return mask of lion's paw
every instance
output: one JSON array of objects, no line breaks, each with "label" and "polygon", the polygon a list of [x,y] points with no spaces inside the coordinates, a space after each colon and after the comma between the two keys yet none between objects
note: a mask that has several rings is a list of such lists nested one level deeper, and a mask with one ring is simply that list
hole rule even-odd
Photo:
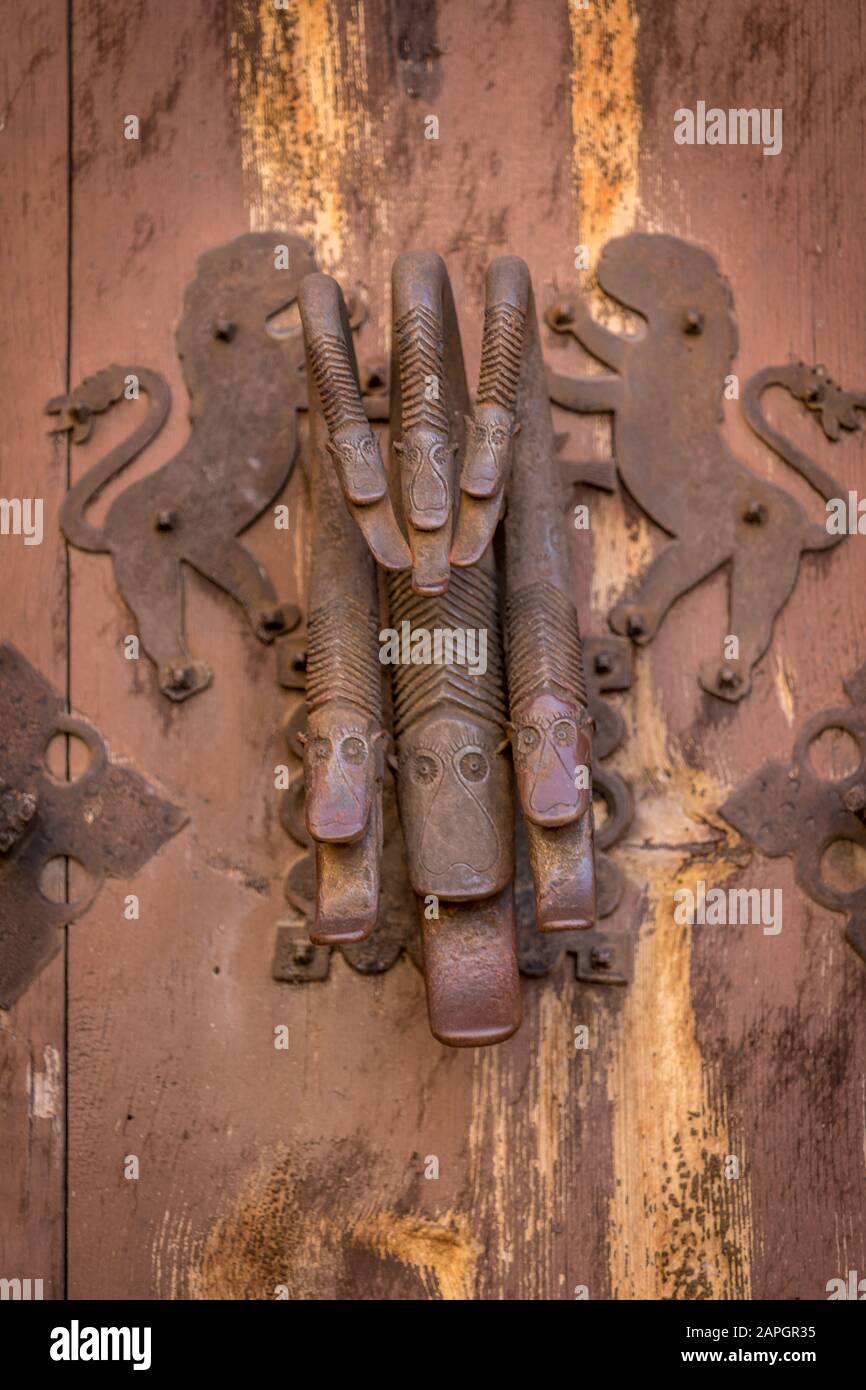
[{"label": "lion's paw", "polygon": [[857,412],[866,410],[866,394],[847,391],[827,375],[826,369],[821,363],[808,369],[803,386],[794,393],[811,410],[819,414],[821,425],[826,437],[832,441],[838,440],[842,429],[853,431],[861,427],[862,422]]}]

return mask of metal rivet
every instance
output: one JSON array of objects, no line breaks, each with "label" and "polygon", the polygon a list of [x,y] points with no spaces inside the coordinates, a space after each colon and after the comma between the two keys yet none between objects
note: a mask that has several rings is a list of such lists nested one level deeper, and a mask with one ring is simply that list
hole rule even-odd
[{"label": "metal rivet", "polygon": [[607,652],[601,652],[596,655],[594,666],[596,673],[601,674],[609,673],[613,668],[613,661],[611,655]]},{"label": "metal rivet", "polygon": [[223,318],[219,318],[215,320],[213,327],[213,334],[215,338],[228,342],[232,340],[236,332],[236,325],[233,321]]},{"label": "metal rivet", "polygon": [[280,632],[286,629],[286,625],[285,616],[279,608],[262,612],[260,616],[261,627],[268,632]]},{"label": "metal rivet", "polygon": [[718,682],[721,687],[726,688],[733,688],[739,685],[741,681],[739,673],[730,666],[726,665],[720,668],[718,675]]},{"label": "metal rivet", "polygon": [[575,317],[575,310],[572,304],[564,302],[560,302],[553,305],[549,311],[548,316],[548,321],[553,328],[565,328],[573,324]]},{"label": "metal rivet", "polygon": [[743,513],[743,519],[747,524],[760,525],[766,522],[768,514],[767,509],[762,503],[752,500],[748,504]]},{"label": "metal rivet", "polygon": [[187,689],[191,688],[193,681],[193,674],[189,667],[171,667],[168,673],[168,683],[171,688],[181,690]]},{"label": "metal rivet", "polygon": [[684,319],[684,330],[687,334],[694,335],[698,335],[703,332],[704,322],[704,316],[699,310],[691,309],[686,312]]},{"label": "metal rivet", "polygon": [[155,519],[156,529],[163,532],[168,532],[173,531],[176,527],[178,519],[177,513],[174,510],[167,509],[158,511]]}]

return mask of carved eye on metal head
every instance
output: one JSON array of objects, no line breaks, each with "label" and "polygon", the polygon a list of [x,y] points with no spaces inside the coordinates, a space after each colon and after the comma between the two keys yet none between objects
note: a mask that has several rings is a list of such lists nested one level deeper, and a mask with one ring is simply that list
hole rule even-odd
[{"label": "carved eye on metal head", "polygon": [[566,720],[562,720],[554,726],[553,735],[556,743],[563,746],[570,744],[575,742],[576,734],[575,726]]},{"label": "carved eye on metal head", "polygon": [[419,753],[413,759],[410,766],[411,777],[417,782],[426,785],[432,784],[438,777],[440,768],[439,761],[433,754],[425,753]]},{"label": "carved eye on metal head", "polygon": [[341,742],[340,751],[342,757],[345,762],[354,765],[359,765],[365,761],[367,756],[367,746],[364,740],[356,735],[349,735]]},{"label": "carved eye on metal head", "polygon": [[489,769],[488,761],[484,753],[479,750],[472,750],[461,755],[459,763],[459,771],[462,778],[466,781],[476,783],[482,781],[487,777]]},{"label": "carved eye on metal head", "polygon": [[540,735],[538,730],[533,726],[526,726],[520,730],[518,738],[518,752],[523,753],[529,753],[535,751],[539,745],[540,741]]},{"label": "carved eye on metal head", "polygon": [[331,744],[330,739],[323,737],[318,737],[313,740],[310,745],[310,752],[312,757],[315,761],[320,762],[327,760],[331,751]]}]

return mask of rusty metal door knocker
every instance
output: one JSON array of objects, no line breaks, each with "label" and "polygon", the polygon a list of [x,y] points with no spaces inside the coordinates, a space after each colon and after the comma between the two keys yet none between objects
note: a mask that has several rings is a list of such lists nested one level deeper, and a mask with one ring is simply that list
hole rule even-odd
[{"label": "rusty metal door knocker", "polygon": [[[177,339],[191,400],[192,432],[179,455],[116,498],[101,529],[87,521],[86,510],[104,488],[158,433],[171,407],[166,381],[147,368],[108,367],[47,407],[77,444],[89,437],[95,416],[130,394],[144,393],[150,408],[142,424],[69,490],[60,521],[71,544],[111,553],[119,588],[138,619],[143,648],[156,664],[161,692],[178,702],[206,688],[211,668],[190,654],[183,624],[181,564],[192,565],[244,604],[257,637],[278,643],[280,683],[305,692],[304,711],[291,719],[286,737],[304,764],[283,802],[283,821],[305,852],[289,871],[286,894],[310,920],[309,936],[275,972],[278,978],[321,979],[335,947],[363,973],[388,968],[404,948],[424,968],[432,1032],[444,1042],[462,1047],[502,1041],[521,1021],[519,972],[542,974],[582,931],[598,953],[590,739],[594,716],[604,724],[602,756],[617,743],[598,692],[629,684],[628,663],[613,640],[597,651],[588,694],[562,514],[568,493],[560,475],[532,288],[526,264],[508,255],[493,261],[487,273],[478,390],[471,404],[451,284],[443,260],[429,251],[401,254],[393,266],[391,368],[362,383],[352,342],[353,321],[336,281],[317,273],[307,244],[287,231],[246,235],[203,256],[186,297]],[[236,537],[280,493],[300,452],[310,486],[312,559],[307,631],[293,633],[301,617]],[[602,773],[599,792],[614,810],[603,846],[629,823],[631,796],[614,773]],[[297,301],[303,333],[270,334],[268,320]],[[614,869],[605,859],[600,911],[609,913],[620,895]],[[371,421],[391,422],[387,468]],[[519,856],[521,909],[519,950],[513,890]],[[18,800],[11,798],[7,819],[20,836]],[[560,946],[542,950],[539,933],[560,934]],[[297,412],[309,416],[302,450]],[[625,979],[625,963],[606,978]],[[276,252],[290,251],[288,272]]]},{"label": "rusty metal door knocker", "polygon": [[[488,270],[479,391],[471,410],[449,277],[440,256],[420,251],[399,256],[392,271],[391,478],[366,415],[342,294],[331,278],[312,274],[300,287],[300,306],[309,357],[314,548],[307,670],[306,824],[316,844],[316,917],[313,940],[330,943],[374,929],[375,911],[364,916],[363,931],[351,907],[323,933],[324,896],[354,902],[353,882],[378,883],[381,846],[369,829],[382,778],[376,763],[382,710],[374,695],[382,673],[375,643],[375,575],[355,542],[344,550],[349,515],[386,574],[390,632],[414,646],[392,665],[393,765],[411,885],[418,899],[431,1026],[439,1040],[458,1046],[500,1041],[518,1028],[521,1016],[513,907],[514,821],[510,742],[535,887],[538,926],[544,931],[589,928],[595,917],[589,717],[562,522],[562,498],[532,291],[526,266],[514,257],[499,258]],[[498,575],[491,540],[507,500],[505,574]],[[463,642],[458,659],[435,659],[435,640],[445,634]],[[500,593],[504,577],[507,668],[500,629]],[[473,633],[486,654],[483,663],[467,659]],[[341,827],[342,847],[325,855],[334,825]],[[324,591],[333,607],[327,630],[319,615]],[[346,506],[341,516],[334,507],[337,478]]]}]

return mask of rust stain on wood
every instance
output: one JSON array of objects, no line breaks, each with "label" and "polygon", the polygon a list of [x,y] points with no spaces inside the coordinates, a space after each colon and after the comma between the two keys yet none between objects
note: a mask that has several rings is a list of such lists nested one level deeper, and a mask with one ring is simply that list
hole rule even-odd
[{"label": "rust stain on wood", "polygon": [[241,0],[232,35],[232,68],[240,118],[243,162],[254,230],[289,224],[312,241],[320,267],[336,274],[343,262],[349,219],[346,191],[361,180],[372,190],[383,163],[380,122],[372,122],[364,100],[368,91],[364,4],[357,0],[347,5],[333,0],[291,0],[285,10],[275,8],[272,0]]}]

